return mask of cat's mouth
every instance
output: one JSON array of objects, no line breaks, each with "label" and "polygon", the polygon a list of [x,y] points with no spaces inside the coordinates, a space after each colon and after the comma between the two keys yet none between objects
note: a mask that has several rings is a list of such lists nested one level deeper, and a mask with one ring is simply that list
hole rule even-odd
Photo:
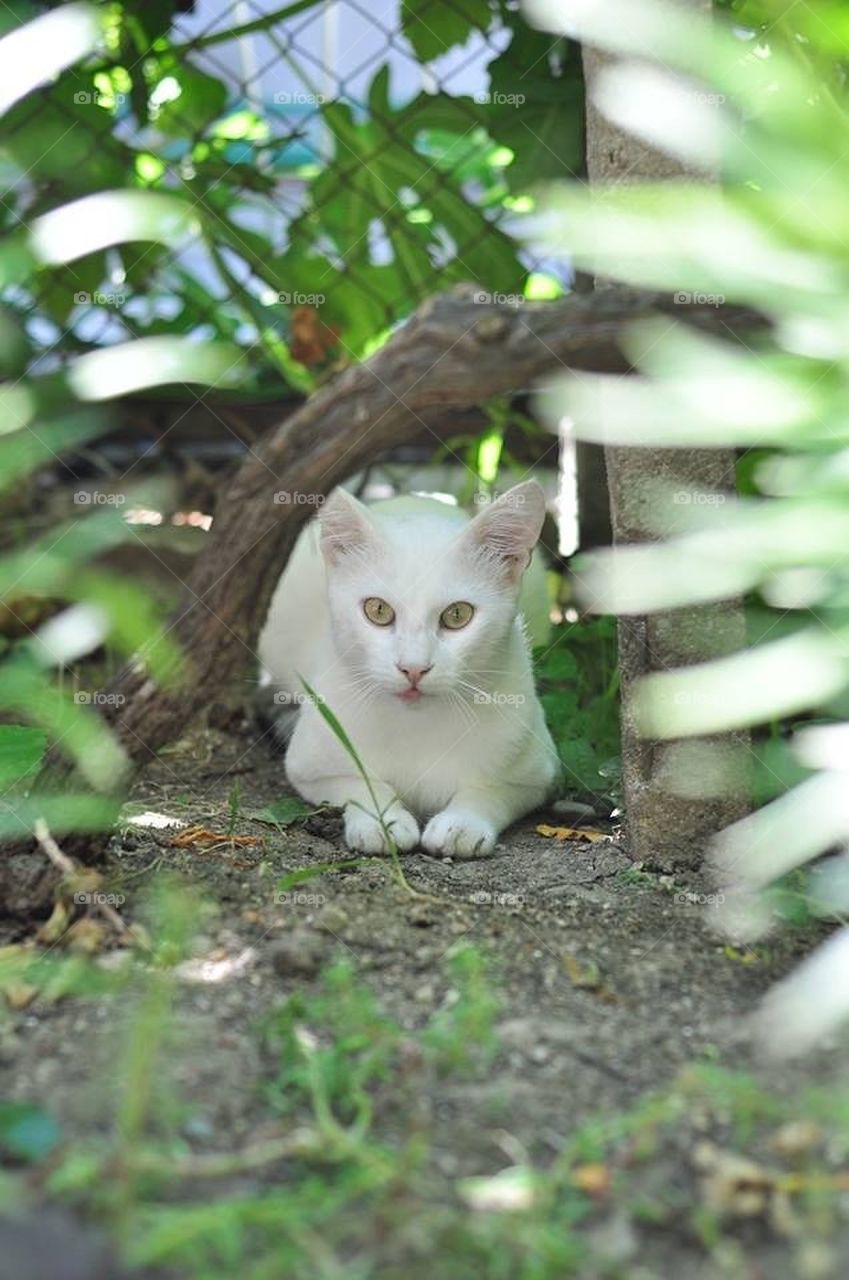
[{"label": "cat's mouth", "polygon": [[410,687],[396,694],[400,700],[409,703],[416,703],[423,695],[423,691],[417,687]]}]

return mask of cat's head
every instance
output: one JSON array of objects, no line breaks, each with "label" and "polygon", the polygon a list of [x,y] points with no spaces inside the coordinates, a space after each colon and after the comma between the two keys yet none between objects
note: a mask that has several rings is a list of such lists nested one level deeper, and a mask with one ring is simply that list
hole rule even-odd
[{"label": "cat's head", "polygon": [[516,617],[521,579],[541,531],[545,510],[544,494],[537,482],[529,481],[514,487],[467,522],[452,508],[439,510],[427,503],[404,513],[366,507],[342,489],[336,491],[321,512],[321,547],[327,570],[331,623],[338,659],[362,689],[396,696],[410,703],[455,693],[470,701],[475,672],[496,685],[499,655]]}]

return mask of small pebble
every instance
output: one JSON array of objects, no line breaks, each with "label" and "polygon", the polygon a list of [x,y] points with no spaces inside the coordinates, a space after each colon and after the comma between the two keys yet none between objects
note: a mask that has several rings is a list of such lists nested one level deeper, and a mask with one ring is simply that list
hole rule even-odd
[{"label": "small pebble", "polygon": [[420,928],[427,928],[433,926],[436,920],[432,905],[426,902],[416,901],[411,904],[406,913],[406,918],[409,923]]},{"label": "small pebble", "polygon": [[336,934],[341,933],[349,923],[349,916],[343,908],[333,903],[328,903],[318,912],[315,919],[315,927],[321,931]]},{"label": "small pebble", "polygon": [[273,967],[277,973],[284,976],[296,975],[311,976],[318,972],[325,954],[326,943],[321,934],[305,929],[296,929],[292,933],[277,940],[269,947],[269,954]]}]

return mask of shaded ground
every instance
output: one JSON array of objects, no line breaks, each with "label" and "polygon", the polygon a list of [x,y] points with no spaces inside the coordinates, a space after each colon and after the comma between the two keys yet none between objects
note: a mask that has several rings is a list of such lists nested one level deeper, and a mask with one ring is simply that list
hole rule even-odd
[{"label": "shaded ground", "polygon": [[[247,737],[207,732],[188,738],[145,774],[132,806],[261,844],[173,847],[174,830],[130,828],[116,841],[109,888],[126,896],[122,915],[135,918],[147,888],[169,868],[195,885],[202,898],[191,948],[196,962],[181,968],[170,1045],[153,1078],[152,1137],[181,1138],[180,1156],[240,1152],[312,1120],[300,1094],[289,1115],[269,1107],[269,1090],[280,1077],[280,1043],[268,1035],[268,1015],[294,994],[303,998],[305,1024],[321,1043],[321,971],[342,958],[402,1033],[387,1067],[365,1083],[374,1110],[368,1141],[396,1152],[416,1144],[417,1175],[396,1178],[389,1198],[345,1197],[309,1266],[294,1275],[521,1276],[842,1276],[848,1267],[845,1172],[849,1127],[836,1112],[831,1126],[809,1089],[814,1078],[828,1089],[837,1065],[827,1056],[806,1070],[757,1064],[746,1019],[763,992],[811,946],[811,934],[787,931],[755,951],[728,949],[708,928],[709,911],[692,900],[710,887],[635,870],[614,841],[556,843],[535,833],[539,815],[510,831],[490,861],[455,863],[414,854],[402,860],[412,897],[384,861],[330,869],[281,893],[280,878],[290,871],[345,859],[338,817],[323,813],[282,831],[251,817],[284,793],[281,761]],[[72,997],[54,1003],[40,996],[10,1019],[3,1030],[1,1095],[47,1104],[68,1138],[81,1142],[109,1134],[120,1101],[113,1097],[138,1006],[128,999]],[[529,1167],[543,1171],[536,1234],[525,1243],[509,1212],[486,1211],[463,1180]],[[295,1178],[290,1162],[271,1162],[256,1171],[209,1182],[187,1177],[167,1196],[202,1204]],[[419,1033],[460,1011],[454,1030],[496,1034],[493,1048],[455,1066],[436,1065]],[[469,943],[487,959],[486,993],[459,991],[455,959]],[[358,1060],[364,1045],[351,1037],[342,1043],[339,1061]],[[736,1169],[731,1153],[748,1153],[757,1168]],[[480,1242],[492,1230],[505,1232],[509,1247]],[[122,953],[108,950],[97,962],[114,971]],[[179,1269],[162,1274],[218,1276],[222,1271]],[[603,1134],[594,1120],[630,1117]],[[808,1127],[794,1137],[786,1122],[804,1117]],[[666,1096],[659,1109],[644,1103],[659,1092]]]}]

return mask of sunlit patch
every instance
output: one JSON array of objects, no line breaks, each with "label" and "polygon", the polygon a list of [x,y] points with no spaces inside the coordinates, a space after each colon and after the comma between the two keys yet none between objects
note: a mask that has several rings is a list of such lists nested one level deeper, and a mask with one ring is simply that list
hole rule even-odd
[{"label": "sunlit patch", "polygon": [[207,531],[211,528],[213,521],[213,515],[194,510],[190,512],[178,512],[173,515],[171,519],[171,524],[177,526],[197,527]]},{"label": "sunlit patch", "polygon": [[128,510],[124,515],[125,522],[131,525],[137,525],[158,526],[163,523],[164,517],[162,512],[147,508],[137,507]]},{"label": "sunlit patch", "polygon": [[522,1165],[504,1169],[490,1177],[476,1177],[463,1179],[458,1186],[459,1195],[474,1210],[488,1212],[513,1212],[530,1208],[536,1197],[531,1171]]},{"label": "sunlit patch", "polygon": [[179,977],[191,982],[206,984],[220,983],[236,977],[245,972],[252,967],[256,958],[255,948],[249,947],[234,955],[215,959],[209,958],[199,958],[186,961],[179,965],[176,971]]},{"label": "sunlit patch", "polygon": [[126,825],[150,829],[158,829],[179,828],[186,825],[182,820],[156,811],[145,811],[139,814],[131,815],[124,820]]},{"label": "sunlit patch", "polygon": [[420,490],[411,491],[413,496],[424,497],[437,501],[450,506],[458,506],[458,499],[453,495],[448,493]]}]

